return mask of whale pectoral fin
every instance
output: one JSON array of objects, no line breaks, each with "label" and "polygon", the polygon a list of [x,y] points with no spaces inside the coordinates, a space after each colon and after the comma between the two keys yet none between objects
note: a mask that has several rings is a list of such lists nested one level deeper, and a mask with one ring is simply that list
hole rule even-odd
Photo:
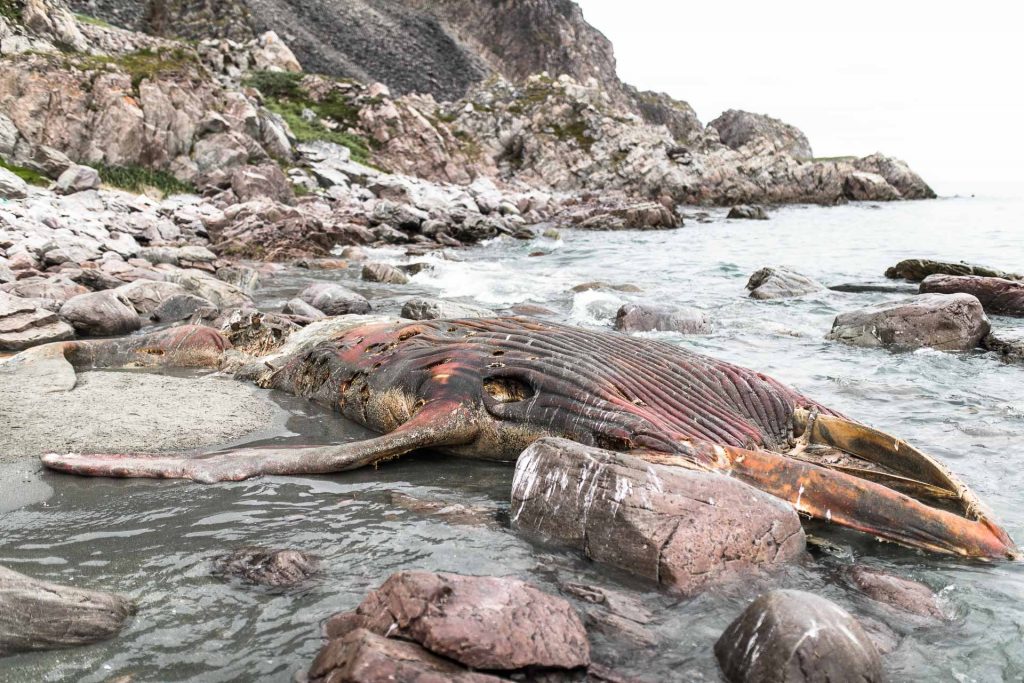
[{"label": "whale pectoral fin", "polygon": [[44,455],[41,462],[50,469],[86,476],[162,478],[189,479],[203,483],[242,480],[261,475],[322,474],[356,469],[421,448],[461,445],[471,442],[478,434],[478,427],[472,413],[460,404],[432,402],[423,406],[414,417],[390,433],[363,441],[320,447],[239,449],[196,458],[138,454]]}]

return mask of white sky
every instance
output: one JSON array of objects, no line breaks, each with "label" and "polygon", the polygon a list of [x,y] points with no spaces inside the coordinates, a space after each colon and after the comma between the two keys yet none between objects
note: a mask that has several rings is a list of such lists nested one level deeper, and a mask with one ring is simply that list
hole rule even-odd
[{"label": "white sky", "polygon": [[855,3],[794,0],[704,0],[700,2],[653,0],[578,0],[587,19],[614,43],[620,78],[643,89],[660,90],[692,104],[704,124],[729,107],[770,114],[804,130],[816,156],[862,155],[880,151],[907,160],[940,194],[1024,195],[1024,4],[992,1],[859,0]]}]

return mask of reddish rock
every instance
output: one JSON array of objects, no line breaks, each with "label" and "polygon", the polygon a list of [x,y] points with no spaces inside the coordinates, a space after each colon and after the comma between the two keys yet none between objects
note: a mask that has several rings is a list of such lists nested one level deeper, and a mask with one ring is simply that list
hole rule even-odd
[{"label": "reddish rock", "polygon": [[995,277],[971,276],[958,276],[937,274],[928,276],[920,285],[921,294],[929,293],[952,294],[961,293],[975,296],[981,303],[985,311],[990,314],[1024,317],[1024,282]]},{"label": "reddish rock", "polygon": [[415,643],[381,636],[362,628],[358,628],[328,643],[318,655],[309,671],[309,683],[454,683],[496,683],[507,679],[469,671],[450,661],[437,657]]},{"label": "reddish rock", "polygon": [[510,671],[531,667],[571,669],[588,666],[590,659],[590,650],[585,630],[573,608],[563,599],[549,595],[515,578],[477,577],[419,571],[403,571],[393,575],[378,589],[370,593],[355,612],[335,616],[327,626],[328,635],[337,637],[354,628],[364,628],[374,633],[415,641],[431,652],[473,668],[500,671]]},{"label": "reddish rock", "polygon": [[883,347],[898,351],[908,351],[926,347],[947,351],[965,351],[977,347],[990,331],[990,324],[978,299],[966,294],[924,294],[910,299],[883,303],[838,315],[827,338],[861,347]]},{"label": "reddish rock", "polygon": [[886,270],[885,277],[892,279],[904,279],[919,282],[931,275],[937,274],[954,275],[974,275],[986,277],[995,277],[1013,280],[1019,280],[1024,279],[1021,275],[1010,273],[980,265],[957,262],[945,262],[926,259],[908,259],[900,262]]},{"label": "reddish rock", "polygon": [[690,594],[713,582],[794,560],[804,554],[805,537],[797,514],[789,504],[724,475],[651,464],[629,455],[588,447],[564,439],[542,438],[520,455],[513,484],[511,512],[513,527],[583,552],[588,557]]},{"label": "reddish rock", "polygon": [[937,595],[927,586],[918,582],[898,577],[862,566],[854,566],[849,573],[851,582],[869,597],[875,600],[912,614],[942,620],[947,619],[938,604]]}]

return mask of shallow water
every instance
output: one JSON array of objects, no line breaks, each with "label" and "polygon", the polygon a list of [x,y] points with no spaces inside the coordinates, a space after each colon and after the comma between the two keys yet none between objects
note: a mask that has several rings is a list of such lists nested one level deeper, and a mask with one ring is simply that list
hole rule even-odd
[{"label": "shallow water", "polygon": [[[330,477],[274,478],[209,487],[169,482],[91,480],[44,474],[54,497],[0,517],[0,563],[46,579],[125,592],[139,601],[140,613],[118,639],[78,650],[20,655],[0,662],[0,681],[104,681],[128,674],[136,681],[284,680],[307,666],[321,645],[319,626],[333,612],[352,607],[393,571],[410,568],[522,577],[555,594],[566,581],[598,584],[634,595],[656,614],[652,629],[659,643],[649,648],[592,627],[596,659],[644,680],[720,680],[710,647],[723,629],[758,592],[775,586],[812,590],[896,632],[900,643],[884,660],[892,680],[988,681],[1024,679],[1024,565],[966,563],[876,543],[866,538],[815,527],[834,547],[782,573],[720,588],[691,599],[680,599],[556,549],[540,547],[510,531],[505,523],[512,471],[508,466],[418,454],[369,470]],[[824,293],[782,303],[747,300],[743,286],[750,273],[764,265],[787,264],[827,284],[880,281],[884,268],[908,256],[961,259],[1017,271],[1024,270],[1024,203],[967,198],[880,206],[796,207],[775,211],[767,222],[691,221],[679,231],[648,233],[563,233],[561,240],[501,240],[456,254],[462,261],[428,258],[435,266],[404,287],[350,283],[394,312],[410,294],[440,295],[499,308],[522,302],[543,304],[575,324],[606,326],[622,301],[649,300],[706,308],[715,320],[715,333],[705,337],[657,336],[768,373],[822,402],[886,431],[900,435],[948,463],[989,504],[1013,536],[1024,542],[1024,390],[1024,368],[1001,365],[991,354],[891,353],[845,347],[823,340],[836,313],[899,295]],[[322,556],[324,572],[297,592],[273,592],[224,582],[209,575],[211,557],[247,544],[299,547]],[[842,582],[842,569],[856,561],[923,581],[940,592],[950,623],[924,626],[861,597]],[[327,442],[359,437],[360,429],[293,397],[274,395],[291,416],[273,440]],[[457,526],[391,504],[389,491],[485,507],[495,521],[479,526]],[[341,273],[286,272],[259,292],[265,306],[282,304],[310,278],[352,279],[356,269]],[[643,294],[570,293],[573,285],[594,280],[636,284]],[[1022,321],[994,317],[996,329],[1022,329]],[[396,250],[375,256],[403,263]]]}]

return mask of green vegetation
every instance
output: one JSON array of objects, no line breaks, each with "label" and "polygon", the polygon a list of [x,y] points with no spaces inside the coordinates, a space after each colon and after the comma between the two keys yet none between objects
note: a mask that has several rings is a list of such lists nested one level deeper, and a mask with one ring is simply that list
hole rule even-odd
[{"label": "green vegetation", "polygon": [[[81,23],[92,25],[104,28],[113,28],[113,26],[104,20],[84,14],[75,13],[74,15],[77,21]],[[1,3],[4,0],[0,0]]]},{"label": "green vegetation", "polygon": [[0,167],[1,167],[11,172],[29,184],[44,187],[50,184],[50,179],[43,175],[31,169],[12,164],[0,159]]},{"label": "green vegetation", "polygon": [[589,151],[596,140],[589,134],[586,122],[581,118],[577,118],[563,125],[552,125],[552,133],[560,140],[574,140],[581,148]]},{"label": "green vegetation", "polygon": [[79,68],[88,69],[113,68],[125,72],[131,76],[133,88],[137,89],[143,80],[153,80],[157,78],[178,76],[193,77],[202,69],[198,56],[190,50],[180,47],[171,49],[153,50],[148,48],[121,55],[91,55],[76,61]]},{"label": "green vegetation", "polygon": [[0,16],[12,23],[20,23],[21,21],[22,4],[17,0],[0,0]]},{"label": "green vegetation", "polygon": [[[325,119],[336,123],[342,129],[354,127],[359,123],[359,108],[337,91],[331,91],[322,101],[311,100],[302,87],[303,74],[264,71],[251,74],[245,84],[258,90],[264,97],[267,108],[283,117],[299,142],[327,141],[347,147],[352,152],[352,160],[366,164],[372,155],[369,142],[363,137],[325,126],[321,121]],[[303,111],[308,109],[318,117],[311,121],[302,117]]]},{"label": "green vegetation", "polygon": [[97,165],[96,168],[100,175],[103,182],[109,185],[132,192],[142,193],[151,188],[158,190],[165,195],[169,195],[195,192],[195,187],[190,184],[182,182],[167,172],[154,170],[138,166],[115,166]]}]

